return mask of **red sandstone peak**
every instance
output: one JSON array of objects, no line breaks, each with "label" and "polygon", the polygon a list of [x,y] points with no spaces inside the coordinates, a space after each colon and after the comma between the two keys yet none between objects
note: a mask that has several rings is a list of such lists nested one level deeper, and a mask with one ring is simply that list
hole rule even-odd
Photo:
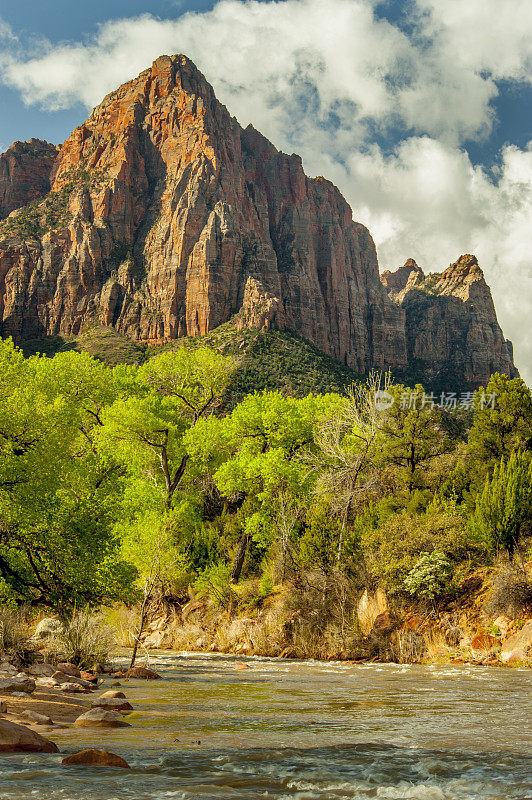
[{"label": "red sandstone peak", "polygon": [[[375,245],[365,226],[353,221],[351,208],[330,180],[306,177],[300,156],[281,153],[252,125],[244,130],[217,99],[206,79],[187,57],[162,55],[148,69],[107,96],[65,142],[56,157],[54,146],[39,162],[43,180],[28,183],[29,170],[3,183],[0,156],[0,204],[4,185],[22,206],[35,199],[35,208],[0,222],[0,332],[17,340],[50,334],[76,335],[87,320],[95,320],[148,343],[205,333],[233,318],[237,326],[289,328],[363,375],[373,368],[403,371],[418,357],[411,347],[416,340],[423,354],[440,351],[440,344],[421,331],[406,330],[409,297],[427,296],[424,273],[411,258],[394,274],[386,272],[380,282]],[[469,354],[463,364],[464,383],[488,377],[490,368],[507,371],[515,368],[498,339],[491,361]],[[471,279],[444,278],[442,288],[463,306],[466,323],[472,310],[457,295]],[[450,355],[458,350],[457,333],[449,328],[437,334],[448,338]],[[494,309],[485,320],[493,328]],[[468,287],[468,300],[478,298]]]},{"label": "red sandstone peak", "polygon": [[443,280],[455,279],[456,280],[463,280],[467,278],[472,278],[476,280],[484,279],[484,274],[478,263],[476,256],[469,254],[464,254],[455,262],[450,264],[448,268],[442,273],[441,278]]}]

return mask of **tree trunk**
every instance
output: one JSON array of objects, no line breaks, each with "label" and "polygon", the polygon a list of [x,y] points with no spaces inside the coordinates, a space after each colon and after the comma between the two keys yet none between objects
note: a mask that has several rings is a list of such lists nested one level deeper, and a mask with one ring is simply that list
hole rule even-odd
[{"label": "tree trunk", "polygon": [[231,583],[237,583],[239,580],[243,566],[250,538],[247,533],[243,533],[238,546],[231,573]]},{"label": "tree trunk", "polygon": [[135,663],[139,645],[147,618],[148,606],[150,595],[145,595],[141,608],[140,619],[136,637],[135,638],[129,669],[132,669]]}]

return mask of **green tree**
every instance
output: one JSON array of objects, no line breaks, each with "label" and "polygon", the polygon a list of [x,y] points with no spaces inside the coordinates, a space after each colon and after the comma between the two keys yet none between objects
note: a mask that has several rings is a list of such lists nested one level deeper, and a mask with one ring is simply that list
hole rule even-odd
[{"label": "green tree", "polygon": [[487,478],[483,488],[477,497],[472,522],[473,533],[488,550],[504,549],[512,556],[525,524],[530,526],[532,519],[532,461],[529,454],[514,451],[507,461],[501,460],[495,469],[492,477]]},{"label": "green tree", "polygon": [[119,543],[113,533],[114,522],[120,511],[120,487],[118,470],[102,461],[95,450],[93,433],[104,404],[112,398],[115,390],[112,372],[86,355],[69,353],[50,359],[35,357],[27,359],[8,341],[0,343],[0,575],[14,598],[35,604],[40,603],[66,609],[75,605],[118,596],[131,581],[131,570],[118,557]]},{"label": "green tree", "polygon": [[273,511],[279,506],[281,495],[301,498],[309,494],[313,479],[307,466],[299,456],[305,448],[314,447],[314,434],[316,422],[340,406],[344,401],[337,395],[308,396],[304,398],[285,397],[279,391],[250,394],[224,419],[208,420],[201,423],[187,435],[187,450],[196,463],[211,464],[217,488],[227,498],[241,497],[253,499],[255,509],[246,521],[234,559],[232,575],[234,581],[238,581],[249,544],[252,539],[266,548],[280,532],[276,530]]},{"label": "green tree", "polygon": [[316,476],[315,494],[329,503],[332,510],[341,521],[341,530],[338,542],[337,563],[341,561],[347,524],[352,513],[358,511],[374,498],[380,496],[387,483],[388,472],[381,462],[382,435],[379,428],[380,414],[376,404],[377,391],[387,391],[390,377],[386,376],[381,390],[381,376],[374,372],[366,382],[354,385],[343,402],[333,409],[333,414],[316,423],[315,448],[306,452],[305,459]]},{"label": "green tree", "polygon": [[158,494],[166,510],[170,510],[177,490],[183,481],[189,458],[184,442],[184,435],[203,418],[215,412],[219,407],[222,395],[235,365],[234,361],[206,348],[193,350],[182,347],[178,350],[164,353],[152,359],[138,369],[129,396],[120,397],[103,412],[102,425],[98,433],[98,449],[109,461],[121,463],[131,478],[147,482]]},{"label": "green tree", "polygon": [[474,461],[476,470],[480,467],[483,474],[502,458],[508,459],[514,450],[532,450],[532,396],[530,390],[521,378],[510,379],[506,375],[494,374],[490,379],[485,390],[481,389],[476,393],[474,421],[469,435],[468,458]]},{"label": "green tree", "polygon": [[427,484],[429,467],[438,458],[452,451],[455,444],[446,432],[442,424],[442,414],[425,392],[422,386],[418,384],[412,389],[399,385],[389,387],[388,392],[393,401],[388,409],[383,412],[379,426],[382,437],[382,449],[383,461],[396,467],[408,491],[424,488]]},{"label": "green tree", "polygon": [[318,568],[328,580],[337,564],[337,555],[341,532],[341,523],[331,515],[330,509],[325,502],[314,503],[308,513],[304,530],[300,540],[300,558],[303,566],[310,569]]}]

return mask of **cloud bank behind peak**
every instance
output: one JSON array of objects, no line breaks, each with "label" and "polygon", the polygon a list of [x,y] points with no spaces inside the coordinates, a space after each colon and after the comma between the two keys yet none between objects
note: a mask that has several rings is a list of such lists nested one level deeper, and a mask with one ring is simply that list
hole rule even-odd
[{"label": "cloud bank behind peak", "polygon": [[499,152],[495,169],[473,165],[466,148],[469,142],[488,140],[496,123],[494,105],[501,81],[532,85],[532,4],[523,0],[467,0],[415,0],[399,21],[381,16],[378,3],[367,0],[285,0],[281,2],[222,0],[211,11],[162,20],[148,14],[104,23],[93,37],[80,42],[23,44],[0,20],[0,71],[3,81],[20,92],[26,102],[50,110],[64,109],[81,102],[90,108],[121,83],[132,78],[161,54],[181,52],[191,57],[213,85],[218,96],[243,125],[250,122],[281,149],[300,153],[309,174],[322,174],[336,182],[353,207],[355,219],[367,224],[376,240],[382,267],[397,267],[411,255],[428,271],[439,271],[464,252],[476,252],[491,284],[502,327],[516,345],[516,363],[526,378],[532,382],[532,336],[525,326],[532,313],[531,225],[532,213],[532,143],[521,149],[509,142]]}]

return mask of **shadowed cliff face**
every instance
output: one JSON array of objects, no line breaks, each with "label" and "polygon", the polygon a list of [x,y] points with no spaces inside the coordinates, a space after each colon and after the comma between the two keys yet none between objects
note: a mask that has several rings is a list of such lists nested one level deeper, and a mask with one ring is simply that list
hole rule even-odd
[{"label": "shadowed cliff face", "polygon": [[0,224],[0,332],[18,340],[52,334],[75,335],[89,319],[112,326],[133,339],[155,343],[182,336],[203,334],[232,318],[240,326],[290,328],[361,374],[375,368],[407,369],[415,350],[404,326],[409,304],[394,299],[407,286],[394,277],[391,298],[379,278],[375,246],[366,228],[353,221],[350,207],[330,181],[305,177],[299,156],[282,154],[251,126],[244,131],[215,97],[213,90],[196,68],[185,56],[161,57],[137,78],[110,94],[61,147],[51,174],[51,192],[39,203],[17,210]]},{"label": "shadowed cliff face", "polygon": [[32,138],[29,142],[16,142],[4,153],[0,157],[0,220],[7,216],[14,210],[40,199],[50,191],[50,175],[57,156],[58,150],[54,145]]},{"label": "shadowed cliff face", "polygon": [[409,371],[425,376],[427,385],[437,384],[443,389],[478,387],[494,372],[501,372],[516,378],[518,372],[513,363],[512,343],[505,339],[498,322],[490,290],[475,256],[467,254],[462,256],[442,273],[426,276],[416,262],[410,259],[394,273],[383,273],[381,279],[393,299],[405,312]]}]

